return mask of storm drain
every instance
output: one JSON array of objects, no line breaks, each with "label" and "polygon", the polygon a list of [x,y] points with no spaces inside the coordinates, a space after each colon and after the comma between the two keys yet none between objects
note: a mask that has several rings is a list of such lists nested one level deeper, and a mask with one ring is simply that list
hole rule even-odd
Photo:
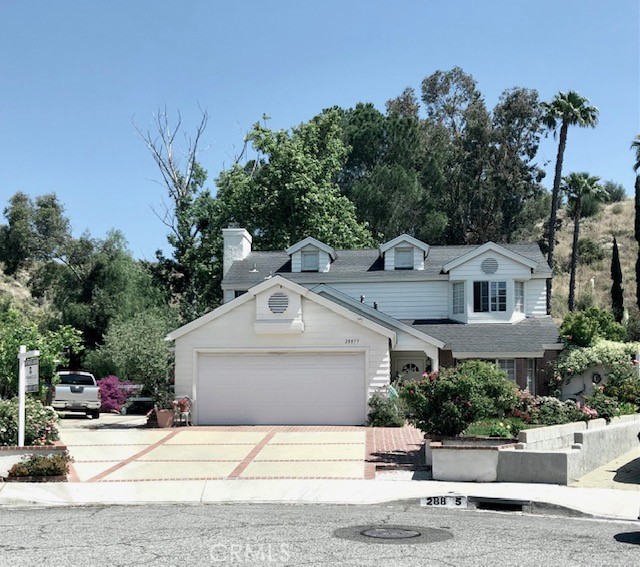
[{"label": "storm drain", "polygon": [[396,544],[411,544],[434,543],[444,541],[452,538],[453,534],[449,531],[442,529],[414,526],[384,525],[371,525],[367,526],[354,526],[336,529],[333,536],[343,539],[367,543]]}]

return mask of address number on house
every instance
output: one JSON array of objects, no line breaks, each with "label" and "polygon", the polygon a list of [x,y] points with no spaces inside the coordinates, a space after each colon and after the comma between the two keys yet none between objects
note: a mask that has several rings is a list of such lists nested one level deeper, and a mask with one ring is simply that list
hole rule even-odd
[{"label": "address number on house", "polygon": [[345,338],[345,344],[350,345],[358,344],[360,343],[360,339],[358,338]]},{"label": "address number on house", "polygon": [[421,497],[421,506],[426,507],[436,507],[459,508],[467,508],[467,497],[458,495],[447,495],[445,496]]}]

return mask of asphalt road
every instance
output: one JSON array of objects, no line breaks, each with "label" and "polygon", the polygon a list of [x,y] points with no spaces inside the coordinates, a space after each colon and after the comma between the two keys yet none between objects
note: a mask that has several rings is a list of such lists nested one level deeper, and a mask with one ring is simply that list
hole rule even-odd
[{"label": "asphalt road", "polygon": [[[417,506],[391,505],[362,506],[233,504],[225,505],[58,508],[52,509],[0,509],[0,566],[129,566],[136,565],[187,566],[244,565],[375,566],[379,567],[444,565],[453,566],[577,566],[640,565],[640,524],[505,513],[421,508]],[[380,543],[359,535],[364,526],[386,526],[416,527],[421,534],[409,543]],[[345,537],[336,537],[336,529]]]}]

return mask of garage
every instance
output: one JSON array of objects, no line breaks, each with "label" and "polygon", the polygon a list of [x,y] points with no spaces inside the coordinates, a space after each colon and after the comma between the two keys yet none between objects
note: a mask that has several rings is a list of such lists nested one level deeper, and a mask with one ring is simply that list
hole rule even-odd
[{"label": "garage", "polygon": [[258,353],[243,352],[219,354],[199,353],[197,366],[196,405],[197,422],[202,425],[258,424],[301,425],[362,425],[366,418],[367,389],[365,375],[365,356],[363,352],[272,352]]}]

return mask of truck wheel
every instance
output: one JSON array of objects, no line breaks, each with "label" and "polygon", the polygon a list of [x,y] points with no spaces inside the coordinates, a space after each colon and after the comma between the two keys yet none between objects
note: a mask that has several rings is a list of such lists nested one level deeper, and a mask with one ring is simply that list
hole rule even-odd
[{"label": "truck wheel", "polygon": [[96,409],[92,411],[91,415],[93,419],[99,419],[100,415],[100,410],[98,409]]}]

